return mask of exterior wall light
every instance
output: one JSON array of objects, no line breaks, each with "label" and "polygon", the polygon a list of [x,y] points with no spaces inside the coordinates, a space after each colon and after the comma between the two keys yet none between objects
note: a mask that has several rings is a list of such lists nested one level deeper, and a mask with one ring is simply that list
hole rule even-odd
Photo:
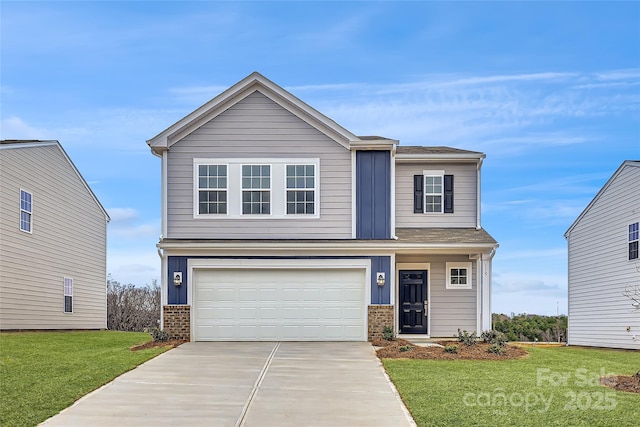
[{"label": "exterior wall light", "polygon": [[385,285],[385,272],[378,272],[376,273],[377,281],[377,285],[381,287]]},{"label": "exterior wall light", "polygon": [[175,286],[180,286],[182,283],[182,272],[174,272],[173,275],[173,282]]}]

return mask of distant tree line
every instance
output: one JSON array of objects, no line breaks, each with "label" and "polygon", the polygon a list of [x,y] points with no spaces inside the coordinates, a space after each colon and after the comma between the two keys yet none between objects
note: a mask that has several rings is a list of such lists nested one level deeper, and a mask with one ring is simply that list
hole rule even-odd
[{"label": "distant tree line", "polygon": [[132,284],[122,284],[114,280],[109,275],[107,282],[107,326],[108,330],[133,331],[141,332],[159,327],[161,299],[161,290],[155,279],[152,284],[141,287],[137,287]]},{"label": "distant tree line", "polygon": [[523,314],[508,316],[504,314],[493,314],[493,326],[495,330],[505,333],[510,341],[530,341],[553,342],[566,342],[568,317],[564,315],[556,316],[544,316],[527,314]]}]

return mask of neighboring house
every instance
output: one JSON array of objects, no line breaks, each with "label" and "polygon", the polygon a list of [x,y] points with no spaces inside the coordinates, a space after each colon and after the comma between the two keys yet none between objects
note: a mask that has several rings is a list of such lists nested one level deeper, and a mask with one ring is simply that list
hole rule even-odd
[{"label": "neighboring house", "polygon": [[8,140],[0,142],[0,330],[38,329],[106,329],[106,230],[109,217],[58,141],[27,141]]},{"label": "neighboring house", "polygon": [[480,171],[485,154],[446,147],[398,147],[398,141],[380,137],[358,137],[258,73],[253,73],[147,142],[153,153],[162,159],[162,236],[158,244],[162,262],[163,328],[172,335],[197,340],[365,340],[380,336],[385,325],[399,333],[431,337],[452,337],[460,329],[477,332],[491,328],[491,260],[498,245],[480,224]]},{"label": "neighboring house", "polygon": [[640,349],[640,308],[633,305],[633,301],[624,296],[624,291],[632,286],[640,286],[639,230],[640,218],[640,161],[625,161],[608,181],[565,233],[568,245],[568,344],[590,346],[635,349]]}]

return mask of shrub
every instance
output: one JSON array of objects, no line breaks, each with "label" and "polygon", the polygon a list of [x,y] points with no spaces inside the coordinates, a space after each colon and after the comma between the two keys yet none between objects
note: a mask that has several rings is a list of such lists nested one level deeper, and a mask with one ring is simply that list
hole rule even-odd
[{"label": "shrub", "polygon": [[481,338],[485,343],[498,345],[498,346],[502,347],[506,345],[508,341],[507,336],[503,333],[499,331],[493,330],[488,330],[481,333]]},{"label": "shrub", "polygon": [[393,327],[387,325],[383,327],[382,336],[383,339],[388,341],[392,341],[395,340]]},{"label": "shrub", "polygon": [[399,346],[398,349],[401,352],[406,352],[411,350],[414,348],[410,345],[401,345],[403,346]]},{"label": "shrub", "polygon": [[444,351],[447,353],[450,353],[457,354],[458,348],[458,346],[456,345],[448,345],[444,347]]},{"label": "shrub", "polygon": [[496,344],[492,344],[492,345],[488,347],[487,351],[490,353],[492,353],[500,355],[506,354],[506,350],[503,346]]},{"label": "shrub", "polygon": [[152,335],[153,341],[167,341],[169,338],[169,334],[164,331],[163,331],[158,328],[153,328],[150,332],[151,337]]},{"label": "shrub", "polygon": [[462,331],[458,328],[458,341],[468,346],[472,346],[476,344],[478,339],[476,332],[468,333],[466,330]]}]

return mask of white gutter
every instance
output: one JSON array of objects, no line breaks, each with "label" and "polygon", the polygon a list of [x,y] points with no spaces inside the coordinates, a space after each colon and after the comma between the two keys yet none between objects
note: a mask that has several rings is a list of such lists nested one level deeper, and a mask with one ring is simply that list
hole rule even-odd
[{"label": "white gutter", "polygon": [[477,166],[477,194],[476,201],[477,199],[476,216],[476,229],[481,229],[481,167],[483,162],[483,158],[479,158]]}]

